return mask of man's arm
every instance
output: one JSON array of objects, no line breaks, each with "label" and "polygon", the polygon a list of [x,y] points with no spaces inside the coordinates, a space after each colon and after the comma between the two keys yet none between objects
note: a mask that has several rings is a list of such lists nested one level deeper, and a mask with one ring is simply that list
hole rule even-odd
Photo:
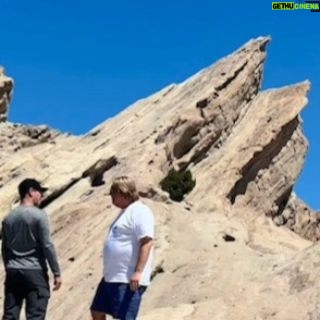
[{"label": "man's arm", "polygon": [[130,287],[132,291],[136,291],[138,289],[140,280],[142,275],[142,273],[148,260],[151,250],[154,244],[154,240],[150,237],[145,237],[140,240],[140,246],[138,258],[134,273],[131,278],[130,285]]},{"label": "man's arm", "polygon": [[145,237],[140,240],[140,247],[138,259],[135,271],[138,272],[142,273],[147,262],[152,248],[154,243],[153,239],[150,237]]},{"label": "man's arm", "polygon": [[45,257],[47,260],[49,264],[51,270],[54,276],[54,290],[56,290],[60,288],[61,284],[61,274],[59,265],[56,252],[50,233],[49,223],[47,214],[44,211],[39,220],[39,241],[43,250]]},{"label": "man's arm", "polygon": [[1,236],[1,242],[2,240],[1,247],[1,253],[4,266],[6,269],[7,262],[6,245],[6,237],[4,229],[4,223],[2,223]]},{"label": "man's arm", "polygon": [[130,286],[131,290],[135,291],[138,289],[143,272],[146,265],[151,252],[151,250],[154,244],[154,219],[152,211],[144,205],[142,205],[135,209],[136,211],[133,212],[134,224],[134,233],[136,238],[139,242],[139,249],[138,256],[135,268],[135,271],[131,277],[130,282]]}]

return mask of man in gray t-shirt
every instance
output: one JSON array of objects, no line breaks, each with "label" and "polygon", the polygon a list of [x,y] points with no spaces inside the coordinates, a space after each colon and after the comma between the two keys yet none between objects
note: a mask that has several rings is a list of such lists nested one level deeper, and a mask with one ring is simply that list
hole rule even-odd
[{"label": "man in gray t-shirt", "polygon": [[39,209],[44,193],[47,189],[42,186],[36,179],[25,179],[20,183],[18,188],[21,201],[20,205],[9,213],[2,223],[2,257],[6,273],[5,284],[4,314],[2,320],[18,320],[24,299],[26,304],[26,314],[28,320],[40,320],[45,319],[46,311],[50,295],[47,262],[54,276],[54,290],[58,290],[62,284],[60,270],[54,245],[51,238],[47,214],[43,210]]}]

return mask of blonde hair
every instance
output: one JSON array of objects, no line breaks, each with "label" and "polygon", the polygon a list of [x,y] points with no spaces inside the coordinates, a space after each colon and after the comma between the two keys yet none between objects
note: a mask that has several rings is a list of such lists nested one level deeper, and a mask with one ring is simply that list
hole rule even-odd
[{"label": "blonde hair", "polygon": [[130,198],[134,201],[138,200],[140,198],[139,197],[135,182],[133,180],[126,176],[119,176],[114,179],[111,186],[110,190],[110,194],[119,192],[120,193],[125,196]]}]

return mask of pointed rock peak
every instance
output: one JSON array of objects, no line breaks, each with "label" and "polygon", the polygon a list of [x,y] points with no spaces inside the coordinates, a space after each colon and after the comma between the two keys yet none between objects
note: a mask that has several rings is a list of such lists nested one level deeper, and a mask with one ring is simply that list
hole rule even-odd
[{"label": "pointed rock peak", "polygon": [[304,80],[306,81],[300,82],[290,86],[296,93],[297,95],[306,96],[308,96],[307,95],[311,88],[311,84],[309,80]]},{"label": "pointed rock peak", "polygon": [[240,51],[245,49],[249,50],[251,49],[255,49],[258,47],[261,51],[265,51],[267,44],[271,41],[271,37],[269,36],[260,36],[260,37],[253,39],[250,40],[246,43],[239,49]]}]

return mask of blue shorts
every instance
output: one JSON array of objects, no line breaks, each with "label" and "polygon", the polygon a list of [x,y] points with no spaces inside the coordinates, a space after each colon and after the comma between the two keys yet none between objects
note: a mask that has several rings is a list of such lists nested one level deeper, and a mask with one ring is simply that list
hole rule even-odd
[{"label": "blue shorts", "polygon": [[98,286],[97,290],[90,309],[93,311],[95,311],[107,314],[117,319],[124,320],[135,320],[137,316],[139,309],[141,301],[142,296],[146,289],[146,286],[140,286],[137,291],[131,291],[129,284],[125,283],[115,283],[105,282],[103,278]]}]

